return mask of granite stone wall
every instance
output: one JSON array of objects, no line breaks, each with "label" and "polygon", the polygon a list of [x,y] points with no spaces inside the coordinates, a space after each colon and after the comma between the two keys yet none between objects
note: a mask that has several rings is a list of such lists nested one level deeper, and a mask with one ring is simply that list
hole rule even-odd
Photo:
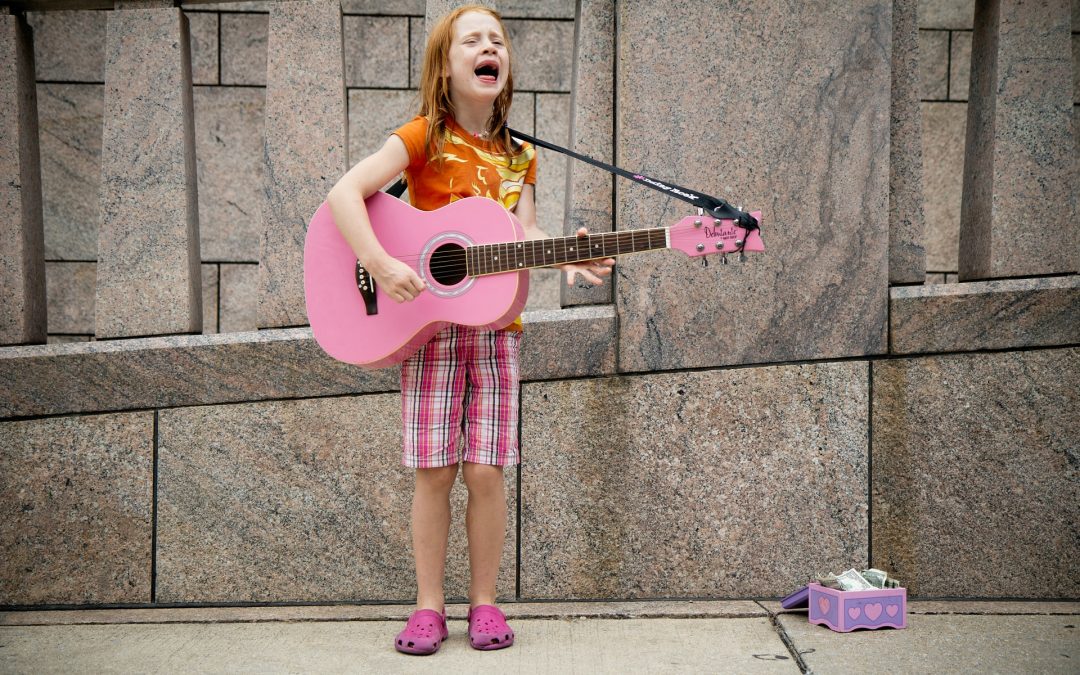
[{"label": "granite stone wall", "polygon": [[[518,52],[512,126],[763,212],[764,255],[707,265],[670,250],[625,257],[603,290],[564,289],[555,271],[534,275],[522,357],[521,466],[505,472],[510,512],[498,589],[502,600],[777,597],[820,573],[870,565],[890,570],[917,597],[1080,598],[1080,534],[1074,521],[1080,502],[1080,275],[1069,273],[959,283],[959,229],[975,0],[861,0],[852,3],[684,2],[677,13],[654,3],[499,2]],[[341,69],[320,58],[321,75],[291,73],[269,53],[285,34],[270,13],[338,12],[337,2],[181,4],[189,34],[202,334],[95,340],[101,270],[103,128],[147,131],[108,112],[106,30],[117,11],[30,12],[40,137],[44,253],[49,343],[0,347],[0,607],[304,602],[409,602],[415,592],[408,529],[412,476],[400,466],[400,405],[396,369],[364,371],[327,358],[304,327],[258,329],[267,191],[283,205],[306,177],[289,145],[303,138],[333,138],[347,165],[375,149],[413,111],[426,19],[444,0],[341,0]],[[554,235],[584,223],[593,231],[662,226],[693,210],[541,150],[540,224]],[[290,128],[289,104],[272,98],[306,83],[341,99],[341,115],[312,116],[312,130]],[[466,593],[465,489],[455,485],[446,595],[460,601]],[[1077,35],[1072,35],[1073,67],[1063,88],[1076,86]]]}]

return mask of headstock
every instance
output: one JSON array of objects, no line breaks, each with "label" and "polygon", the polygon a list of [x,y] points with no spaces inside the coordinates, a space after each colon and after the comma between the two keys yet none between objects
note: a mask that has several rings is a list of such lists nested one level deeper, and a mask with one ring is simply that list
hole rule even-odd
[{"label": "headstock", "polygon": [[671,248],[680,250],[690,256],[703,256],[711,254],[728,254],[754,252],[764,252],[764,247],[760,234],[762,216],[760,211],[755,211],[750,213],[758,222],[758,228],[749,230],[739,226],[736,220],[724,219],[716,219],[707,214],[687,217],[669,228],[669,240]]}]

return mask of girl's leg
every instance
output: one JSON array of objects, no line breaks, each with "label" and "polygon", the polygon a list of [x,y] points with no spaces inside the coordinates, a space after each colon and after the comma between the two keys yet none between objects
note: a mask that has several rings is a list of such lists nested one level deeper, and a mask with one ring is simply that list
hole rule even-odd
[{"label": "girl's leg", "polygon": [[495,604],[496,586],[504,543],[507,514],[502,466],[488,465],[464,462],[463,475],[469,493],[466,518],[471,574],[469,597],[471,606]]},{"label": "girl's leg", "polygon": [[446,467],[417,469],[412,509],[412,530],[413,548],[417,580],[417,608],[443,612],[445,603],[443,586],[450,520],[450,506],[449,495],[457,475],[458,466],[454,464]]}]

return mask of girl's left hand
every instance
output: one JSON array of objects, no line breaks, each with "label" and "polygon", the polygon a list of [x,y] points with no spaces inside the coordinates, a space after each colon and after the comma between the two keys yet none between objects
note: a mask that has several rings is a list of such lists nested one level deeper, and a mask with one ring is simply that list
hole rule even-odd
[{"label": "girl's left hand", "polygon": [[[606,259],[564,264],[559,266],[566,274],[567,286],[573,286],[579,273],[584,280],[594,285],[603,285],[603,277],[610,276],[615,262],[614,257]],[[588,235],[587,228],[580,228],[575,234],[579,237],[584,237]]]}]

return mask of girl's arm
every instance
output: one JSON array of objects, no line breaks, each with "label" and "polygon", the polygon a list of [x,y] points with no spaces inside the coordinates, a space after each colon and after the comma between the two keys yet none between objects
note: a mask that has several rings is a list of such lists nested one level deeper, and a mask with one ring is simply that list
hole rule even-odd
[{"label": "girl's arm", "polygon": [[409,164],[408,151],[400,138],[393,134],[381,149],[358,163],[343,176],[328,194],[327,201],[336,224],[358,259],[387,295],[399,303],[412,300],[424,289],[423,281],[411,267],[389,255],[378,241],[372,229],[364,201],[403,171]]},{"label": "girl's arm", "polygon": [[[526,239],[546,239],[551,237],[536,225],[535,193],[533,184],[524,184],[521,194],[514,211],[515,215],[523,227]],[[578,274],[594,285],[604,284],[601,276],[610,276],[615,261],[612,257],[602,260],[589,261],[580,263],[570,263],[556,266],[566,272],[567,286],[572,286]],[[580,237],[587,237],[588,232],[586,228],[581,228],[575,233]]]}]

